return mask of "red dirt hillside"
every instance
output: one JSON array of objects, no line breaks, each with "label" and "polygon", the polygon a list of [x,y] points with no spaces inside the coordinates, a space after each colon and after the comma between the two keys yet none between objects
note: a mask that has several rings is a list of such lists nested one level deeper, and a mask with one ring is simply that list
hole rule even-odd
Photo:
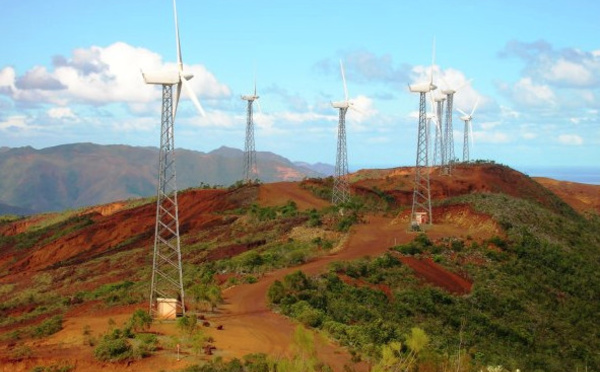
[{"label": "red dirt hillside", "polygon": [[574,209],[581,213],[588,212],[593,212],[600,215],[600,185],[593,185],[564,181],[560,181],[552,179],[539,177],[533,179],[557,195]]},{"label": "red dirt hillside", "polygon": [[[553,195],[544,187],[536,181],[517,171],[505,166],[493,164],[456,164],[452,171],[452,176],[441,175],[440,169],[433,167],[430,174],[431,194],[433,201],[471,193],[501,193],[520,198],[536,201],[549,208],[553,209]],[[411,205],[412,201],[414,174],[414,167],[397,168],[378,170],[361,170],[351,175],[352,187],[358,194],[368,195],[373,193],[373,189],[378,189],[391,195],[402,205]]]},{"label": "red dirt hillside", "polygon": [[[147,293],[137,293],[134,304],[109,304],[103,299],[82,300],[75,295],[79,292],[91,293],[103,285],[130,281],[140,285],[149,282],[156,204],[150,200],[136,204],[121,202],[74,212],[40,215],[0,225],[0,303],[6,304],[25,296],[25,300],[10,308],[0,307],[0,371],[29,371],[37,366],[69,364],[77,371],[147,371],[180,369],[209,357],[194,357],[190,352],[178,363],[173,349],[165,348],[146,358],[128,363],[108,363],[96,361],[91,346],[84,344],[84,328],[89,327],[92,334],[98,337],[109,329],[108,320],[112,318],[119,327],[137,309],[147,309]],[[290,242],[304,238],[313,241],[311,234],[334,239],[336,246],[328,251],[322,250],[292,267],[286,267],[255,275],[252,283],[222,281],[224,302],[214,313],[206,312],[210,326],[203,329],[207,335],[214,338],[215,355],[228,359],[259,352],[275,356],[290,356],[295,322],[270,310],[266,294],[272,283],[299,269],[311,276],[324,272],[331,262],[353,260],[367,256],[375,257],[389,251],[390,247],[412,241],[417,236],[409,231],[405,213],[373,211],[361,214],[361,221],[344,234],[323,227],[307,228],[307,214],[301,214],[283,222],[254,223],[248,211],[254,202],[262,208],[282,206],[292,199],[300,211],[326,208],[330,202],[316,197],[300,183],[281,183],[252,185],[230,190],[186,190],[179,194],[180,226],[183,258],[188,268],[239,255],[247,251]],[[439,199],[475,192],[503,193],[553,206],[553,195],[539,183],[518,172],[503,166],[484,164],[456,167],[451,177],[432,174],[432,198]],[[502,230],[490,217],[476,212],[468,205],[450,205],[434,209],[435,224],[426,234],[433,242],[451,237],[479,241],[503,234]],[[399,168],[384,170],[362,170],[351,175],[353,194],[371,196],[383,192],[392,196],[406,211],[412,200],[413,168]],[[401,259],[425,285],[435,285],[457,296],[469,293],[473,283],[426,258],[403,257]],[[348,350],[332,341],[317,338],[317,357],[337,371],[343,371],[345,364],[358,371],[369,370],[367,363],[354,363]],[[17,331],[34,326],[62,311],[63,329],[48,337],[36,338],[18,335]],[[576,199],[598,207],[598,188],[582,188]],[[172,324],[155,322],[150,330],[159,335],[174,336],[179,332]],[[241,278],[244,273],[219,271],[219,276]],[[562,183],[556,182],[553,188],[560,191]],[[52,307],[55,302],[65,303],[63,307]],[[366,285],[358,281],[347,281],[353,285]],[[47,312],[41,311],[44,306],[52,309]],[[224,330],[217,330],[215,325],[222,325]]]}]

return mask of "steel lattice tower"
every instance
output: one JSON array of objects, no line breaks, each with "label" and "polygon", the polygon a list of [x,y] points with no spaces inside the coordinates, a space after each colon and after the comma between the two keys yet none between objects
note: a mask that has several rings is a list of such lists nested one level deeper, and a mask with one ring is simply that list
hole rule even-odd
[{"label": "steel lattice tower", "polygon": [[415,171],[415,181],[413,194],[412,213],[411,215],[412,221],[416,221],[417,213],[427,213],[427,220],[428,224],[432,224],[432,216],[429,172],[427,171],[428,163],[428,140],[429,136],[427,132],[426,105],[426,92],[420,92],[419,115],[418,137],[417,144],[417,153]]},{"label": "steel lattice tower", "polygon": [[335,171],[332,195],[332,203],[336,205],[342,204],[347,202],[349,198],[349,183],[347,178],[348,170],[345,121],[345,117],[348,109],[348,107],[340,107],[339,110],[338,137],[337,135],[337,150]]},{"label": "steel lattice tower", "polygon": [[469,162],[469,156],[470,158],[469,149],[469,132],[470,130],[469,125],[469,121],[465,120],[464,127],[463,149],[463,162]]},{"label": "steel lattice tower", "polygon": [[245,99],[247,98],[242,98],[247,100],[247,115],[246,134],[244,152],[244,179],[246,182],[250,182],[258,178],[258,171],[256,161],[256,156],[254,134],[253,111],[253,104],[255,95],[250,97],[254,99]]},{"label": "steel lattice tower", "polygon": [[180,244],[178,210],[174,145],[173,85],[162,84],[162,104],[161,127],[157,199],[155,234],[150,305],[150,313],[155,315],[157,310],[156,303],[158,298],[177,299],[177,307],[176,311],[185,314],[185,308]]},{"label": "steel lattice tower", "polygon": [[455,160],[453,133],[452,119],[453,99],[454,93],[449,93],[451,94],[447,94],[446,117],[446,122],[444,138],[445,143],[446,163],[443,172],[445,174],[450,175],[452,171],[452,167]]},{"label": "steel lattice tower", "polygon": [[442,124],[443,110],[445,98],[438,98],[434,100],[436,105],[436,119],[437,124],[435,128],[434,149],[433,160],[433,164],[436,165],[444,166],[446,158],[445,157],[444,138],[444,134]]}]

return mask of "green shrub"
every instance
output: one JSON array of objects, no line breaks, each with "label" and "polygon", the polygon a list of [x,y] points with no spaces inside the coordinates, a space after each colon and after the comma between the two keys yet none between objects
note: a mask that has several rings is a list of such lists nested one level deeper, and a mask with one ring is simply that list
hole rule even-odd
[{"label": "green shrub", "polygon": [[134,357],[141,358],[149,356],[153,352],[157,350],[158,344],[158,340],[156,335],[147,333],[141,333],[135,335],[135,339],[140,342],[134,350]]},{"label": "green shrub", "polygon": [[74,370],[76,368],[72,365],[67,364],[65,365],[57,364],[53,364],[49,366],[37,366],[32,369],[31,372],[70,372]]},{"label": "green shrub", "polygon": [[39,325],[33,329],[33,335],[36,337],[46,337],[51,335],[61,330],[62,328],[63,319],[62,315],[56,315],[44,321]]},{"label": "green shrub", "polygon": [[128,328],[133,328],[133,330],[137,332],[149,329],[152,323],[152,317],[144,310],[139,309],[134,312],[132,316],[128,322]]},{"label": "green shrub", "polygon": [[182,331],[183,332],[189,336],[191,336],[196,330],[198,326],[198,319],[196,315],[192,315],[184,315],[184,316],[177,319],[177,327],[181,329]]},{"label": "green shrub", "polygon": [[393,249],[403,254],[408,255],[413,255],[422,254],[423,250],[417,245],[413,243],[410,243],[402,245],[394,247],[393,248]]},{"label": "green shrub", "polygon": [[275,280],[275,281],[270,287],[267,294],[269,301],[274,304],[279,304],[285,295],[285,289],[282,282],[278,280]]},{"label": "green shrub", "polygon": [[117,362],[133,358],[133,351],[132,347],[130,343],[127,339],[123,338],[118,338],[114,339],[104,336],[98,344],[94,351],[95,358],[101,361]]}]

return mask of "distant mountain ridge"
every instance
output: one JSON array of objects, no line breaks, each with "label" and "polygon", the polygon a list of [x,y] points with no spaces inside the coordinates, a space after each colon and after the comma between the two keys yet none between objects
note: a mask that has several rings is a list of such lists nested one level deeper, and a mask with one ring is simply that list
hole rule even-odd
[{"label": "distant mountain ridge", "polygon": [[[26,214],[61,210],[101,204],[117,200],[150,196],[156,194],[158,148],[120,145],[100,145],[89,143],[75,143],[36,150],[31,147],[10,148],[2,147],[0,154],[0,214]],[[208,185],[231,185],[242,178],[243,151],[224,146],[207,153],[182,149],[176,149],[177,184],[179,189]],[[318,177],[323,175],[303,164],[295,164],[286,158],[270,152],[257,152],[257,162],[259,178],[262,182],[290,181],[310,177]]]},{"label": "distant mountain ridge", "polygon": [[330,176],[334,175],[335,171],[335,166],[333,165],[319,162],[312,164],[306,162],[296,161],[294,164],[301,167],[312,170],[313,171],[321,174],[325,176]]}]

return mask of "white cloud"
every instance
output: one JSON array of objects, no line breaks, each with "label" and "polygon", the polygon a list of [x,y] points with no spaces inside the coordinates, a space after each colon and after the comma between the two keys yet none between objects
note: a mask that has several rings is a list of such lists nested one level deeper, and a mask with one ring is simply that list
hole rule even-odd
[{"label": "white cloud", "polygon": [[349,109],[347,113],[347,121],[358,124],[367,122],[370,119],[378,115],[378,111],[373,107],[373,100],[365,95],[360,95],[351,99],[354,109]]},{"label": "white cloud", "polygon": [[534,83],[531,78],[525,77],[518,81],[510,91],[514,101],[522,105],[537,107],[549,105],[554,105],[556,102],[556,96],[552,89],[547,85]]},{"label": "white cloud", "polygon": [[473,131],[473,136],[474,142],[479,143],[509,143],[509,136],[505,133],[497,131]]},{"label": "white cloud", "polygon": [[15,89],[15,85],[16,73],[12,67],[8,66],[0,70],[0,94],[9,94]]},{"label": "white cloud", "polygon": [[[122,42],[117,42],[106,47],[93,46],[86,49],[75,49],[69,59],[61,56],[54,58],[52,71],[40,66],[34,67],[21,76],[15,76],[14,71],[8,67],[0,70],[0,87],[13,87],[8,93],[14,100],[39,103],[49,103],[64,106],[75,103],[102,105],[114,103],[130,103],[135,113],[142,104],[159,100],[161,93],[159,86],[145,86],[140,70],[154,70],[177,69],[176,63],[163,63],[161,56],[147,49],[134,47]],[[222,98],[230,96],[231,92],[225,84],[221,83],[203,65],[185,65],[184,69],[195,76],[189,83],[200,98]],[[186,94],[182,94],[182,99],[187,99]]]},{"label": "white cloud", "polygon": [[581,136],[574,134],[563,134],[558,136],[558,140],[561,144],[570,145],[579,145],[583,144],[583,139]]},{"label": "white cloud", "polygon": [[55,119],[64,119],[77,120],[77,116],[73,113],[71,109],[66,107],[55,107],[50,109],[49,109],[47,113],[50,118]]},{"label": "white cloud", "polygon": [[576,63],[562,58],[547,67],[549,68],[541,72],[542,76],[552,83],[563,84],[573,86],[588,86],[594,83],[594,74],[586,65],[586,63]]},{"label": "white cloud", "polygon": [[497,126],[501,125],[501,122],[499,121],[494,121],[492,122],[486,122],[478,123],[478,126],[485,130],[489,130],[494,128]]},{"label": "white cloud", "polygon": [[582,88],[590,88],[597,87],[600,83],[600,56],[598,51],[584,51],[574,48],[554,49],[552,45],[540,39],[540,41],[529,43],[514,41],[509,42],[500,54],[502,57],[513,56],[519,57],[526,63],[523,73],[524,77],[531,77],[535,82],[548,84],[559,87]]},{"label": "white cloud", "polygon": [[538,137],[538,134],[533,132],[523,132],[522,134],[521,132],[521,137],[527,140],[537,139],[536,138]]},{"label": "white cloud", "polygon": [[23,116],[12,116],[8,117],[6,121],[0,123],[0,131],[10,132],[11,134],[34,131],[41,128],[40,126],[34,125],[30,123],[27,117]]}]

